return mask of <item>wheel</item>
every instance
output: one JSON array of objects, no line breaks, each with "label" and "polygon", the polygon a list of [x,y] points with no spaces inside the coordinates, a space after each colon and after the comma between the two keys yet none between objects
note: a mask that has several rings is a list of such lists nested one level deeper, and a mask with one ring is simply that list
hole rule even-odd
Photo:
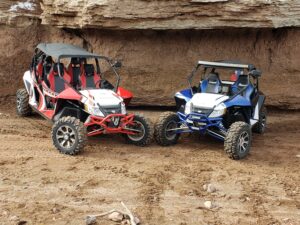
[{"label": "wheel", "polygon": [[135,115],[133,120],[134,124],[126,127],[127,128],[137,130],[136,134],[123,134],[123,135],[128,143],[133,144],[139,146],[145,146],[149,144],[152,138],[152,134],[151,127],[149,121],[142,116],[140,115]]},{"label": "wheel", "polygon": [[18,115],[23,117],[28,116],[32,113],[32,110],[29,104],[29,96],[26,90],[27,89],[18,89],[16,93],[16,107],[17,113]]},{"label": "wheel", "polygon": [[154,136],[156,141],[159,145],[166,146],[172,145],[176,144],[180,135],[181,134],[176,133],[174,129],[178,128],[178,125],[179,119],[176,113],[172,112],[164,112],[166,113],[162,113],[158,120],[158,121],[155,126],[155,131]]},{"label": "wheel", "polygon": [[261,134],[265,132],[265,130],[267,122],[267,111],[265,106],[262,106],[262,107],[259,113],[259,119],[257,123],[253,126],[253,132]]},{"label": "wheel", "polygon": [[230,158],[237,160],[241,159],[247,156],[250,150],[252,138],[252,135],[250,125],[244,122],[236,122],[232,124],[227,132],[227,136],[225,138],[224,145],[224,149]]},{"label": "wheel", "polygon": [[62,153],[70,155],[75,155],[82,151],[83,151],[86,141],[87,138],[86,133],[86,129],[83,124],[80,120],[74,117],[66,116],[68,117],[63,117],[56,121],[53,126],[52,129],[52,138],[54,146]]}]

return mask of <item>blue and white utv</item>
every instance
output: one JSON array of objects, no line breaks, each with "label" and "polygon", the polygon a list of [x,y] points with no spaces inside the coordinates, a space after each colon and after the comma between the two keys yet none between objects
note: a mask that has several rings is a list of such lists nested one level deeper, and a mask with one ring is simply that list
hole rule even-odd
[{"label": "blue and white utv", "polygon": [[[237,160],[246,157],[250,150],[252,138],[252,132],[263,133],[265,130],[267,113],[264,105],[265,95],[259,89],[259,84],[258,79],[262,73],[251,64],[245,64],[229,61],[212,62],[204,61],[199,61],[188,79],[190,87],[175,94],[177,113],[171,112],[166,112],[161,115],[155,126],[155,138],[158,144],[165,146],[176,144],[181,133],[190,132],[197,132],[210,135],[220,140],[224,141],[224,149],[230,158]],[[201,82],[196,86],[192,86],[192,78],[200,71],[201,73]],[[230,77],[227,81],[220,79]]]}]

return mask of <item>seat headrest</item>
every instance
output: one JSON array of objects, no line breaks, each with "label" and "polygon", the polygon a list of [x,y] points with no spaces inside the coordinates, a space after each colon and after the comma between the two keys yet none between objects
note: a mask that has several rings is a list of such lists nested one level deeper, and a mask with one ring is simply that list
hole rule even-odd
[{"label": "seat headrest", "polygon": [[248,77],[247,75],[240,75],[238,78],[237,83],[242,86],[244,86],[248,85],[249,82]]},{"label": "seat headrest", "polygon": [[219,81],[219,74],[217,73],[209,73],[207,79],[209,82],[215,82]]},{"label": "seat headrest", "polygon": [[64,74],[64,64],[62,63],[54,63],[53,66],[53,70],[57,75],[58,73],[58,66],[62,77]]},{"label": "seat headrest", "polygon": [[74,65],[79,64],[81,63],[81,59],[79,58],[71,58],[71,64],[76,64]]},{"label": "seat headrest", "polygon": [[84,67],[85,75],[89,77],[90,76],[94,76],[94,65],[92,64],[84,64]]}]

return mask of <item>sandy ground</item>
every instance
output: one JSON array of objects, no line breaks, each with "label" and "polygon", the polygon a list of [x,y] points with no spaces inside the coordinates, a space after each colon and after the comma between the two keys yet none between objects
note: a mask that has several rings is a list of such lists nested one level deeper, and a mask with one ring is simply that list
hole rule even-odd
[{"label": "sandy ground", "polygon": [[[26,118],[18,118],[12,109],[0,108],[0,224],[16,224],[23,219],[29,224],[85,224],[84,219],[86,215],[100,213],[114,208],[121,209],[120,201],[124,202],[141,220],[143,224],[163,225],[215,224],[300,224],[300,113],[270,112],[268,130],[263,136],[255,135],[251,153],[244,161],[231,161],[224,153],[222,144],[208,137],[189,136],[181,138],[178,145],[172,147],[164,148],[152,143],[149,147],[141,148],[124,143],[120,136],[104,136],[90,139],[84,153],[75,157],[61,155],[54,149],[50,138],[51,124],[37,116]],[[218,189],[213,194],[203,190],[203,184],[212,183]],[[210,210],[204,208],[203,203],[208,200],[212,201],[216,207]],[[160,112],[154,111],[142,112],[154,120]],[[97,224],[116,224],[103,219]]]}]

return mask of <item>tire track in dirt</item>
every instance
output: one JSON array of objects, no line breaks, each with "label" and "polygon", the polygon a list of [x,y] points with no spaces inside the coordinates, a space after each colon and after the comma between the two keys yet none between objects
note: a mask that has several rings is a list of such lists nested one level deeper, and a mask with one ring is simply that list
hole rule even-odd
[{"label": "tire track in dirt", "polygon": [[144,218],[147,222],[147,224],[156,224],[161,223],[162,225],[165,221],[164,209],[160,206],[160,202],[162,198],[162,195],[165,189],[169,184],[171,178],[170,174],[165,172],[163,167],[155,167],[153,171],[142,174],[144,175],[137,180],[141,183],[141,188],[138,193],[138,197],[143,204],[143,213],[146,213]]},{"label": "tire track in dirt", "polygon": [[[247,202],[252,216],[256,218],[256,223],[259,224],[270,224],[274,225],[281,224],[278,220],[274,218],[272,214],[266,208],[264,204],[268,202],[264,198],[268,195],[267,190],[261,187],[262,185],[258,182],[253,182],[251,183],[247,181],[241,183],[245,192],[250,201]],[[267,179],[263,181],[268,183]]]}]

